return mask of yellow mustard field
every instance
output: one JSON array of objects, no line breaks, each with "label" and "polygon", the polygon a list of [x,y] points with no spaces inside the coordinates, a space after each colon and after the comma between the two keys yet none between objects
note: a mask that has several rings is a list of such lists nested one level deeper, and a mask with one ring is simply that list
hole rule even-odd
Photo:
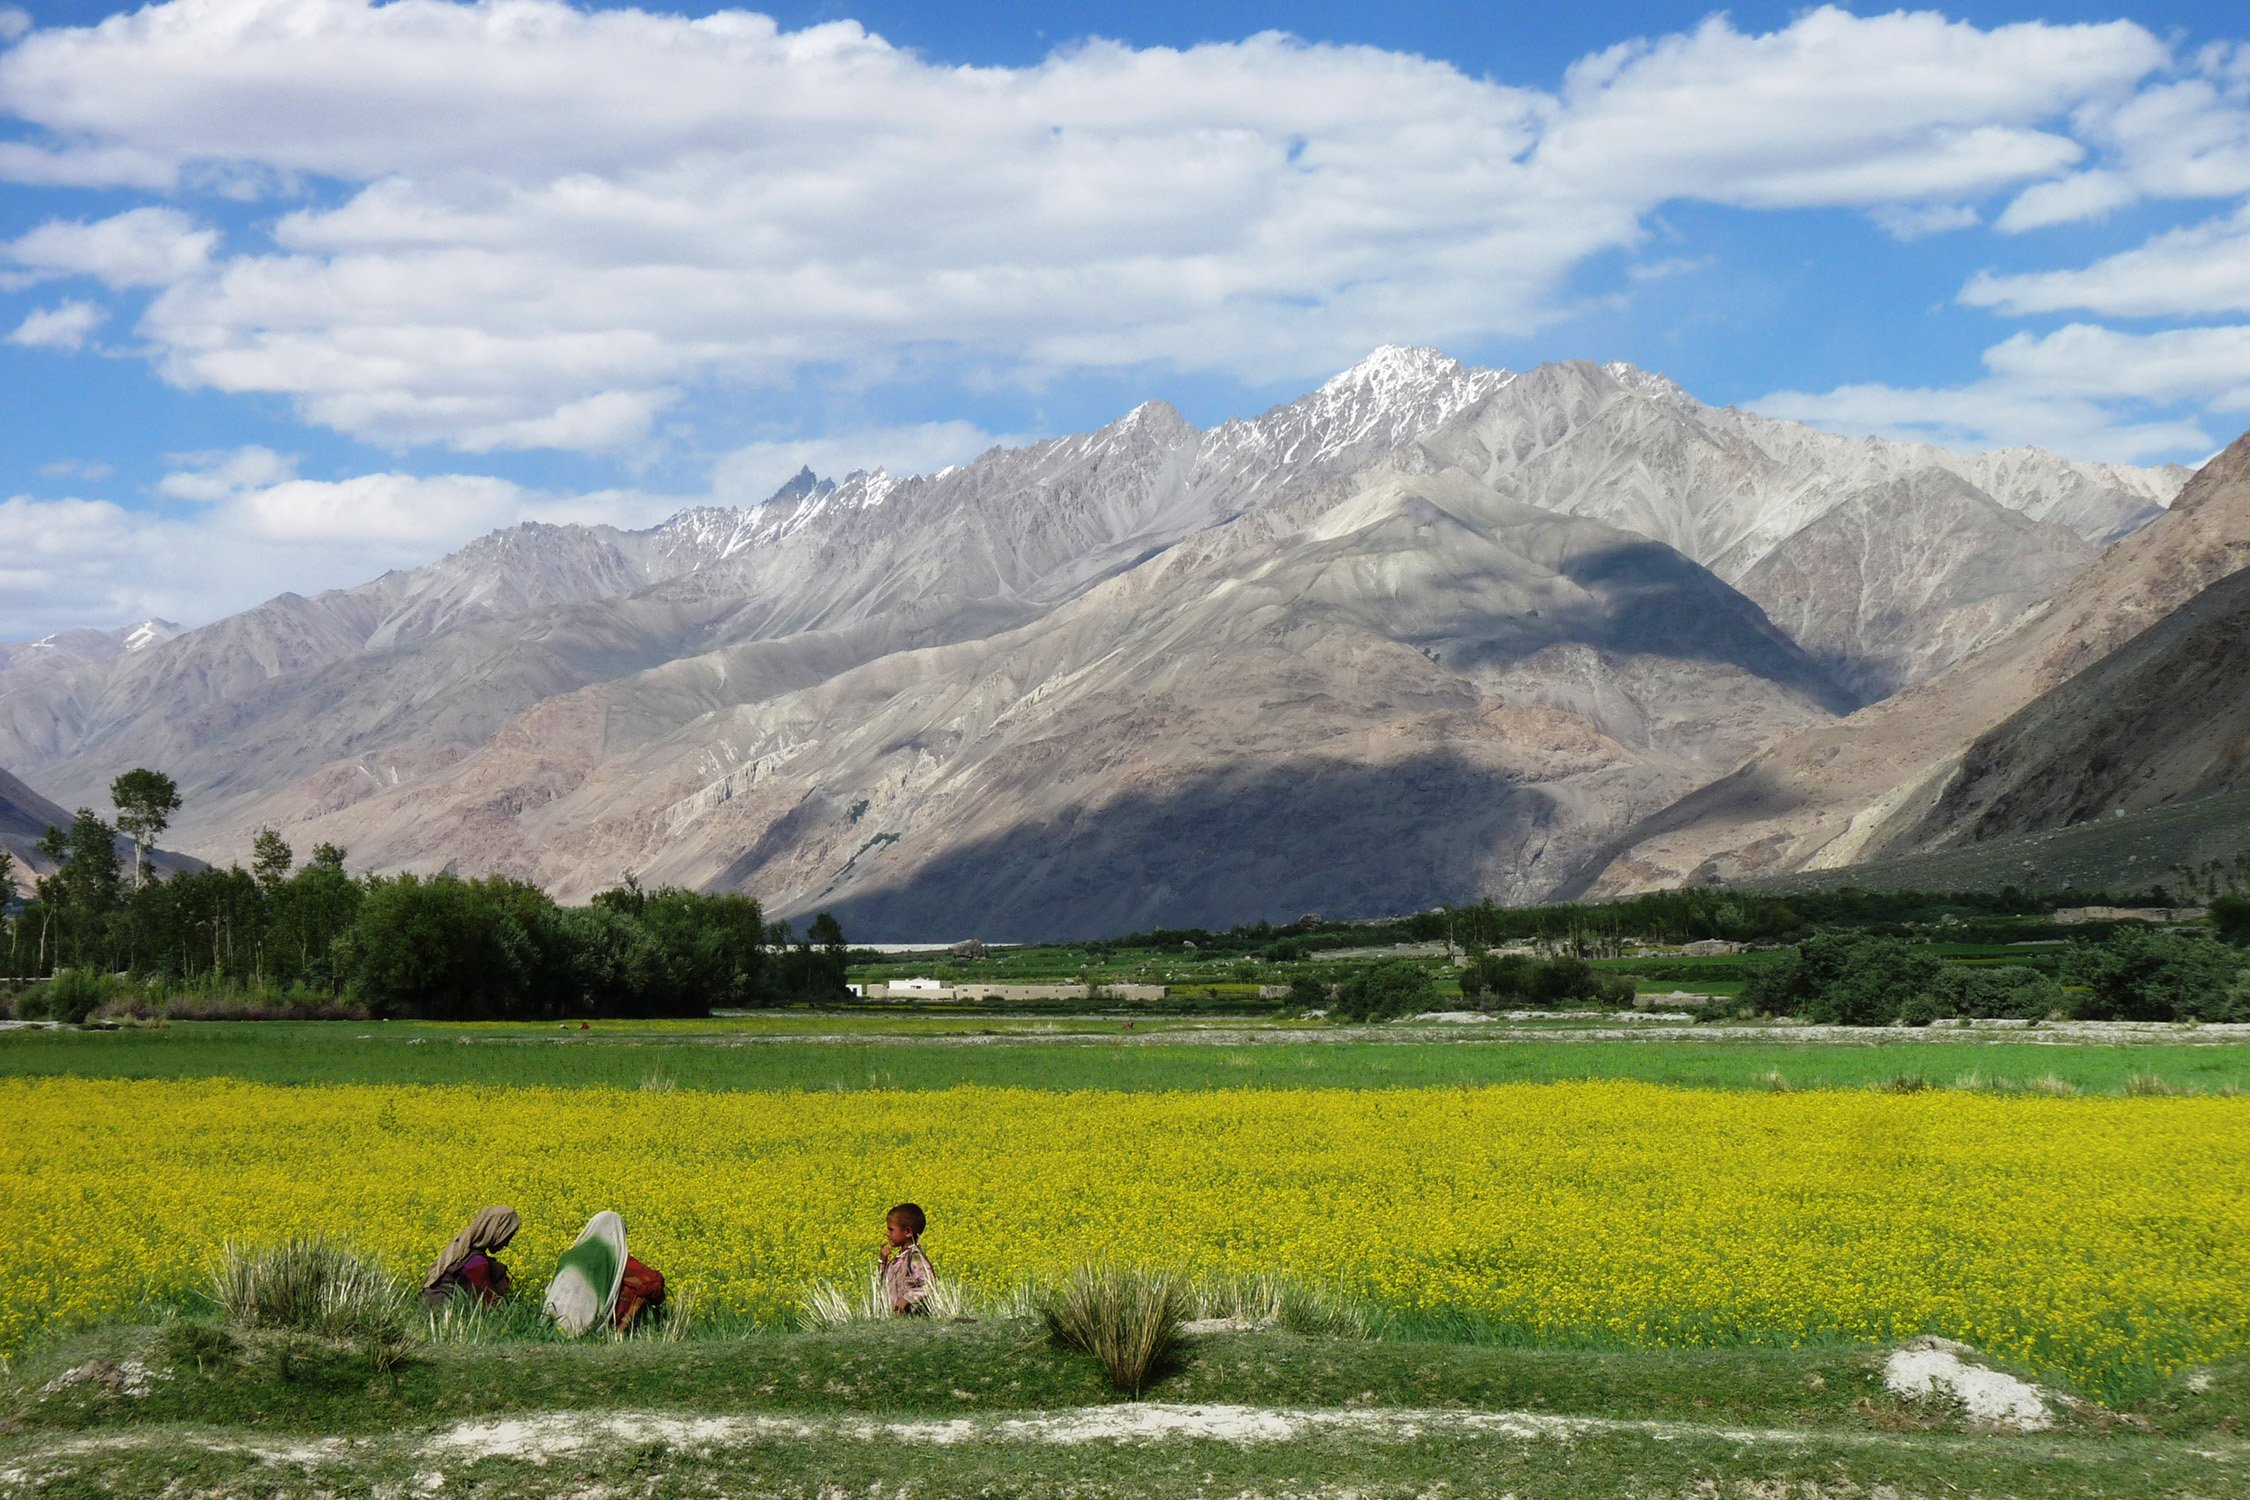
[{"label": "yellow mustard field", "polygon": [[1202,1273],[1274,1272],[1370,1298],[1393,1309],[1487,1320],[1538,1339],[1657,1346],[1945,1334],[2099,1390],[2250,1347],[2250,1102],[2215,1098],[2003,1098],[1964,1093],[1707,1093],[1620,1082],[1389,1091],[1063,1093],[983,1088],[843,1095],[12,1080],[0,1083],[0,1352],[19,1348],[44,1326],[124,1316],[202,1287],[223,1243],[317,1233],[355,1244],[411,1277],[472,1211],[512,1203],[525,1225],[508,1258],[530,1288],[593,1211],[620,1210],[635,1250],[706,1311],[786,1321],[809,1282],[863,1271],[891,1202],[913,1198],[931,1214],[927,1245],[940,1271],[993,1291],[1105,1255]]}]

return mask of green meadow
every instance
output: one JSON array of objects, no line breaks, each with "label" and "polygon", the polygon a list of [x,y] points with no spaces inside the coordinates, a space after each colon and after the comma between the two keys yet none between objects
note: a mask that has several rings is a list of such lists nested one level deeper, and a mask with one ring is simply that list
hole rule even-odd
[{"label": "green meadow", "polygon": [[504,1084],[521,1086],[762,1090],[932,1089],[971,1084],[1049,1089],[1394,1088],[1613,1078],[1704,1088],[2031,1087],[2092,1093],[2171,1090],[2216,1093],[2250,1088],[2250,1045],[2198,1040],[2190,1029],[2160,1033],[2161,1041],[2073,1041],[2067,1028],[1973,1033],[1886,1029],[1827,1034],[1822,1040],[1762,1039],[1754,1026],[1714,1039],[1682,1026],[1568,1017],[1527,1022],[1349,1027],[1290,1021],[1051,1019],[1018,1021],[992,1016],[838,1016],[795,1012],[688,1022],[605,1022],[584,1031],[528,1024],[422,1024],[399,1022],[186,1022],[96,1030],[30,1030],[0,1033],[0,1076],[237,1078],[265,1083]]}]

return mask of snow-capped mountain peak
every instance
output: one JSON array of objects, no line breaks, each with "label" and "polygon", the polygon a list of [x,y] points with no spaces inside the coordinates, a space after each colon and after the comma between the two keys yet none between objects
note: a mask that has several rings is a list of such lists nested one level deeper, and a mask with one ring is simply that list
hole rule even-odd
[{"label": "snow-capped mountain peak", "polygon": [[1468,374],[1466,366],[1435,348],[1389,344],[1377,348],[1355,364],[1323,383],[1318,392],[1325,393],[1364,389],[1391,391],[1422,389]]},{"label": "snow-capped mountain peak", "polygon": [[181,626],[154,616],[130,628],[125,634],[122,644],[126,652],[136,652],[172,639],[181,634]]},{"label": "snow-capped mountain peak", "polygon": [[1276,408],[1251,422],[1231,422],[1212,436],[1220,448],[1248,447],[1271,455],[1273,461],[1290,466],[1323,466],[1348,457],[1396,446],[1439,426],[1507,385],[1516,377],[1506,370],[1472,369],[1433,349],[1387,344],[1302,398]]}]

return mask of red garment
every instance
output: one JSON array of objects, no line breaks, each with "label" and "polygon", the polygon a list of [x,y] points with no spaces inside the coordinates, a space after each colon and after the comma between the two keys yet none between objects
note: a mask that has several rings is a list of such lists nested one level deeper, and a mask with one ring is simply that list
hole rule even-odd
[{"label": "red garment", "polygon": [[471,1256],[463,1265],[460,1272],[462,1284],[468,1288],[486,1305],[498,1304],[508,1296],[511,1288],[508,1270],[503,1263],[487,1255],[480,1253]]},{"label": "red garment", "polygon": [[613,1313],[613,1327],[621,1332],[629,1331],[645,1307],[661,1306],[665,1295],[664,1279],[661,1273],[628,1254]]},{"label": "red garment", "polygon": [[422,1293],[422,1303],[431,1308],[441,1307],[456,1294],[467,1293],[484,1305],[494,1305],[504,1300],[511,1291],[510,1275],[503,1263],[482,1252],[471,1254],[459,1267]]}]

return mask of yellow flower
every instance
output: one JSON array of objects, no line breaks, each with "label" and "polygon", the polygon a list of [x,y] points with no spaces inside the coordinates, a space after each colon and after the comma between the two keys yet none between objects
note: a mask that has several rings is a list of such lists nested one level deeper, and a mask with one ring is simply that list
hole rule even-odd
[{"label": "yellow flower", "polygon": [[708,1311],[785,1322],[810,1281],[857,1279],[890,1203],[913,1198],[931,1215],[926,1245],[942,1272],[994,1292],[1102,1253],[1200,1273],[1273,1271],[1408,1311],[1490,1319],[1547,1338],[1655,1346],[1896,1338],[1933,1331],[2092,1385],[2243,1351],[2250,1337],[2250,1102],[2225,1099],[1704,1092],[1619,1082],[1387,1091],[1050,1092],[977,1088],[879,1096],[351,1086],[298,1088],[216,1082],[0,1081],[0,1225],[14,1250],[0,1281],[0,1352],[13,1352],[44,1328],[122,1316],[202,1287],[222,1245],[317,1232],[356,1245],[412,1278],[477,1207],[512,1203],[525,1223],[508,1259],[529,1290],[596,1209],[621,1211],[635,1251]]}]

